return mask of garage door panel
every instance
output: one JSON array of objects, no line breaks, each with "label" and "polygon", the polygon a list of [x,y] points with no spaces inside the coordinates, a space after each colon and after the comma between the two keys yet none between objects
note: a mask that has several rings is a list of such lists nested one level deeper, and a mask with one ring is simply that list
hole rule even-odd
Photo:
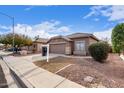
[{"label": "garage door panel", "polygon": [[50,53],[56,53],[61,54],[65,54],[65,44],[51,44],[50,47]]}]

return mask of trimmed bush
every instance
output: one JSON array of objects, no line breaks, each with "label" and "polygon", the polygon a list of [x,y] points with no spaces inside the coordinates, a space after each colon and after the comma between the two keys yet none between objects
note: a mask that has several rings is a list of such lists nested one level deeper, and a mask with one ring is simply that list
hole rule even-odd
[{"label": "trimmed bush", "polygon": [[91,56],[97,61],[101,62],[105,62],[106,58],[107,59],[109,51],[109,45],[106,43],[102,42],[98,42],[98,43],[91,44],[89,47],[89,51]]}]

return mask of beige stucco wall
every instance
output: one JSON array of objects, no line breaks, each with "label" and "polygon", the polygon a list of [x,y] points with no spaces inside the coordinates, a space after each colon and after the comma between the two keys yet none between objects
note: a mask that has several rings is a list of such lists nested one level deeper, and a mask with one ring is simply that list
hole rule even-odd
[{"label": "beige stucco wall", "polygon": [[81,38],[76,38],[72,39],[73,41],[73,47],[72,51],[74,52],[75,50],[75,46],[74,42],[77,41],[84,41],[85,43],[85,49],[84,54],[83,53],[78,55],[82,55],[86,55],[86,54],[88,51],[88,47],[87,47],[89,43],[89,42],[88,38],[83,38],[79,37]]},{"label": "beige stucco wall", "polygon": [[38,43],[37,46],[37,51],[40,52],[41,52],[42,46],[42,44]]},{"label": "beige stucco wall", "polygon": [[69,42],[67,44],[66,42],[65,53],[66,54],[72,54],[72,46],[71,48],[72,44],[73,43]]},{"label": "beige stucco wall", "polygon": [[83,55],[89,55],[89,53],[88,48],[90,44],[97,42],[96,40],[90,37],[81,37],[83,38],[79,37],[81,38],[75,38],[70,40],[74,40],[70,42],[65,40],[62,38],[57,38],[51,39],[48,43],[53,45],[54,44],[60,44],[58,43],[63,44],[61,43],[66,44],[65,47],[65,54],[73,54],[75,50],[75,47],[74,42],[77,41],[85,41],[85,50]]},{"label": "beige stucco wall", "polygon": [[89,39],[89,45],[93,44],[94,43],[99,42],[95,40],[96,39],[90,38]]},{"label": "beige stucco wall", "polygon": [[[94,43],[98,42],[98,41],[90,37],[88,40],[88,44],[87,48],[89,48],[90,45]],[[91,55],[89,53],[89,51],[88,49],[87,55]]]},{"label": "beige stucco wall", "polygon": [[35,42],[34,44],[33,42],[33,46],[34,46],[35,44],[35,49],[34,47],[32,48],[36,50],[34,51],[37,52],[42,52],[42,45],[44,44]]},{"label": "beige stucco wall", "polygon": [[[85,41],[85,47],[86,55],[89,55],[89,50],[88,49],[90,44],[98,42],[96,40],[90,37],[85,37],[83,38],[77,38],[71,39],[75,42],[76,41],[81,41],[79,40]],[[74,51],[74,45],[73,43],[72,51]]]}]

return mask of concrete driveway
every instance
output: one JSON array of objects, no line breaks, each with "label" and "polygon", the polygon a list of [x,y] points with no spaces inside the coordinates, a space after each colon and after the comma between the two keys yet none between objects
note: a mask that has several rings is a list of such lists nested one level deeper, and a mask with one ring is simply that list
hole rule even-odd
[{"label": "concrete driveway", "polygon": [[[27,61],[31,62],[43,60],[46,60],[48,58],[45,56],[40,55],[42,54],[33,54],[35,55],[23,56],[17,58],[28,60]],[[49,59],[54,58],[60,56],[65,56],[61,54],[50,54],[49,57]]]}]

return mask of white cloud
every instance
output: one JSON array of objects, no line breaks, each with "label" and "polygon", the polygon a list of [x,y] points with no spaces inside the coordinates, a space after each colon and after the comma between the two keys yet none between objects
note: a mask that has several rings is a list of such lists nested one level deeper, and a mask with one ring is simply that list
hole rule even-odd
[{"label": "white cloud", "polygon": [[[51,20],[53,21],[46,21],[42,22],[39,24],[32,25],[24,24],[19,24],[15,25],[14,29],[15,27],[15,33],[24,34],[30,36],[32,38],[33,38],[38,35],[43,38],[49,38],[53,36],[59,35],[61,33],[66,33],[70,32],[70,27],[68,26],[61,26],[61,23],[59,21],[55,21]],[[12,27],[10,31],[9,29],[6,33],[12,32]]]},{"label": "white cloud", "polygon": [[10,31],[11,27],[9,26],[1,25],[0,23],[0,35],[5,34],[9,31]]},{"label": "white cloud", "polygon": [[0,24],[0,29],[9,30],[10,28],[11,27],[5,26]]},{"label": "white cloud", "polygon": [[83,17],[83,19],[85,19],[95,14],[94,10],[93,12],[92,10],[90,13]]},{"label": "white cloud", "polygon": [[[27,6],[24,10],[25,11],[29,11],[34,8],[39,6],[37,5],[31,5]],[[48,6],[52,6],[50,5],[43,5],[41,6],[47,7]]]},{"label": "white cloud", "polygon": [[4,33],[0,32],[0,35]]},{"label": "white cloud", "polygon": [[90,11],[86,16],[82,17],[85,19],[91,16],[101,16],[99,15],[103,16],[108,17],[108,20],[111,21],[116,21],[124,19],[124,6],[120,5],[119,7],[118,5],[110,6],[104,5],[106,6],[94,6],[89,9],[91,9],[91,13]]},{"label": "white cloud", "polygon": [[30,6],[24,9],[26,11],[32,10],[30,9],[34,8],[34,6]]},{"label": "white cloud", "polygon": [[91,16],[95,15],[96,16],[102,14],[102,15],[106,15],[106,13],[107,12],[103,11],[109,7],[111,6],[107,6],[97,5],[98,6],[94,6],[89,9],[91,10],[86,16],[82,17],[85,19]]},{"label": "white cloud", "polygon": [[122,20],[117,23],[121,24],[119,23],[124,23],[124,20]]},{"label": "white cloud", "polygon": [[124,19],[124,6],[114,6],[113,5],[112,10],[109,20],[112,21],[123,19]]},{"label": "white cloud", "polygon": [[97,18],[95,18],[94,21],[99,21],[99,19]]},{"label": "white cloud", "polygon": [[66,26],[63,26],[59,28],[58,27],[57,31],[62,32],[69,32],[70,30],[70,28]]},{"label": "white cloud", "polygon": [[111,45],[111,40],[112,28],[110,28],[108,29],[103,31],[97,32],[92,33],[99,39],[102,40],[106,40],[107,39]]}]

